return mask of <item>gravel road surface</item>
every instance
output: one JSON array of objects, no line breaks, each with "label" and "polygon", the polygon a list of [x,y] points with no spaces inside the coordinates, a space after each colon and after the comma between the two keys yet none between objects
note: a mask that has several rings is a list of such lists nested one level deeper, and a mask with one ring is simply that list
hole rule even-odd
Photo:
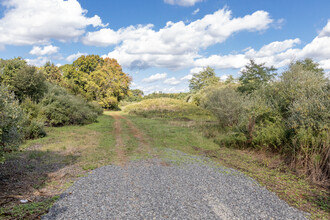
[{"label": "gravel road surface", "polygon": [[169,150],[166,159],[154,159],[131,162],[123,166],[107,166],[94,170],[86,177],[82,178],[66,191],[50,210],[42,219],[161,219],[245,219],[306,219],[306,214],[290,206],[275,195],[259,185],[255,181],[235,170],[222,167],[205,158],[196,156],[190,156],[177,151]]}]

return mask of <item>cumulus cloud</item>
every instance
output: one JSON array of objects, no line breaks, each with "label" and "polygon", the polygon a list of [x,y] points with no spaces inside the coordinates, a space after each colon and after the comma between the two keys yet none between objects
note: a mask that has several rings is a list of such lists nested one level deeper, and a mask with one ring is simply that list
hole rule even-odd
[{"label": "cumulus cloud", "polygon": [[149,77],[142,80],[142,82],[145,82],[149,83],[154,82],[165,79],[167,77],[167,73],[158,73],[153,75],[152,75]]},{"label": "cumulus cloud", "polygon": [[195,60],[195,67],[201,67],[210,66],[217,69],[227,69],[231,68],[235,69],[239,69],[243,67],[248,63],[249,59],[253,59],[259,63],[265,63],[270,66],[272,65],[277,68],[284,67],[294,60],[308,58],[313,58],[320,62],[322,68],[326,69],[330,69],[330,35],[327,30],[330,29],[330,20],[328,23],[320,33],[320,34],[302,48],[296,48],[301,42],[299,38],[280,41],[276,41],[268,44],[257,50],[250,48],[248,48],[242,51],[245,53],[224,55],[213,55],[206,57],[199,58]]},{"label": "cumulus cloud", "polygon": [[49,58],[45,57],[38,57],[35,59],[25,59],[26,61],[29,65],[38,66],[42,66],[46,64],[46,62],[50,61]]},{"label": "cumulus cloud", "polygon": [[165,3],[172,5],[188,6],[192,6],[199,2],[201,2],[204,0],[164,0]]},{"label": "cumulus cloud", "polygon": [[104,56],[116,58],[124,67],[133,68],[163,67],[172,69],[176,69],[190,66],[196,58],[200,58],[199,51],[212,45],[224,42],[229,37],[233,34],[242,31],[259,31],[267,29],[273,21],[267,12],[263,11],[257,11],[252,14],[241,17],[233,18],[230,10],[224,8],[188,24],[181,21],[177,22],[167,22],[166,26],[158,31],[154,30],[154,26],[151,24],[145,25],[131,26],[115,31],[109,28],[105,28],[95,32],[90,32],[83,38],[82,42],[87,45],[105,46],[116,45],[115,49],[111,52]]},{"label": "cumulus cloud", "polygon": [[85,56],[89,54],[85,53],[82,53],[78,52],[78,53],[70,55],[66,58],[66,61],[71,62],[72,62],[81,56],[85,55]]},{"label": "cumulus cloud", "polygon": [[174,77],[170,77],[172,78],[169,78],[165,80],[164,81],[165,84],[172,85],[177,85],[181,83],[182,82]]},{"label": "cumulus cloud", "polygon": [[189,74],[185,76],[180,79],[182,81],[184,81],[191,80],[193,76],[192,74]]},{"label": "cumulus cloud", "polygon": [[29,53],[32,55],[42,56],[45,55],[49,55],[57,53],[59,51],[59,47],[54,46],[50,45],[48,46],[44,46],[43,48],[38,46],[34,46],[32,50]]},{"label": "cumulus cloud", "polygon": [[65,41],[75,39],[85,33],[85,28],[90,25],[94,27],[100,26],[104,26],[99,16],[88,17],[86,16],[87,10],[83,9],[77,0],[23,0],[6,0],[1,3],[6,9],[3,16],[0,20],[0,45],[23,45],[44,44],[49,43],[51,39]]}]

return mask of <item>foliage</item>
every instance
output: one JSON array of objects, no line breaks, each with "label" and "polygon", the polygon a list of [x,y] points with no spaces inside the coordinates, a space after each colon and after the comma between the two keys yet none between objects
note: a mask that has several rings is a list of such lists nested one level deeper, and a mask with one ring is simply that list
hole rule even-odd
[{"label": "foliage", "polygon": [[11,151],[17,148],[21,142],[23,137],[22,129],[22,125],[24,121],[24,114],[22,110],[19,105],[18,101],[15,99],[14,94],[10,92],[6,86],[0,84],[0,157],[2,156],[3,152],[7,151]]},{"label": "foliage", "polygon": [[190,94],[188,93],[182,93],[184,92],[178,93],[167,93],[159,92],[155,92],[150,94],[149,94],[143,97],[143,99],[147,99],[164,98],[169,98],[181,100],[186,100],[186,97]]},{"label": "foliage", "polygon": [[174,118],[184,120],[209,120],[213,118],[213,117],[208,111],[201,108],[193,104],[187,103],[183,101],[175,99],[165,98],[159,98],[157,99],[150,99],[144,100],[140,102],[129,105],[124,108],[124,111],[128,113],[150,118]]},{"label": "foliage", "polygon": [[37,70],[37,68],[33,66],[29,66],[23,61],[19,58],[15,58],[17,59],[7,60],[1,62],[2,70],[2,83],[8,86],[9,89],[14,92],[17,98],[21,101],[28,97],[35,101],[39,101],[43,96],[46,90],[45,78],[41,71]]},{"label": "foliage", "polygon": [[115,59],[106,58],[103,62],[103,65],[99,65],[90,75],[86,87],[85,86],[88,96],[93,98],[92,99],[97,101],[102,107],[107,108],[114,109],[118,107],[118,102],[122,100],[126,96],[128,95],[129,89],[129,85],[132,79],[123,72],[121,67]]},{"label": "foliage", "polygon": [[59,68],[52,63],[48,62],[42,67],[42,70],[47,80],[50,82],[58,84],[62,81],[62,74]]},{"label": "foliage", "polygon": [[217,84],[220,80],[215,74],[214,69],[210,68],[212,67],[209,67],[205,68],[201,71],[198,73],[193,74],[193,76],[191,80],[189,82],[189,87],[191,92],[195,93],[202,89],[203,88],[212,85]]},{"label": "foliage", "polygon": [[251,93],[255,90],[259,88],[264,84],[267,83],[273,79],[276,74],[277,73],[273,73],[277,70],[273,67],[266,67],[264,63],[262,64],[256,64],[254,60],[250,60],[250,63],[247,65],[245,67],[241,72],[241,76],[239,80],[241,84],[238,88],[238,92],[239,91],[243,93]]},{"label": "foliage", "polygon": [[[222,144],[243,147],[249,147],[279,152],[286,156],[292,165],[305,175],[309,176],[312,180],[330,186],[330,180],[330,146],[330,134],[329,130],[330,120],[330,86],[329,79],[325,78],[323,70],[310,59],[292,63],[277,81],[268,81],[273,77],[263,65],[258,65],[251,61],[250,68],[245,71],[246,75],[240,80],[243,80],[237,90],[245,93],[239,93],[230,87],[208,87],[201,93],[201,106],[209,110],[218,118],[224,134],[218,142]],[[259,80],[248,81],[253,78],[253,73],[264,72],[258,76],[264,74]]]},{"label": "foliage", "polygon": [[224,88],[218,87],[208,87],[204,95],[201,100],[201,106],[209,110],[218,118],[219,124],[223,127],[229,126],[230,127],[237,126],[240,122],[240,121],[244,116],[246,110],[244,104],[245,101],[243,96],[239,93],[238,93],[234,87],[222,87]]},{"label": "foliage", "polygon": [[88,100],[93,100],[99,103],[102,107],[114,109],[118,108],[118,103],[129,95],[129,86],[131,82],[131,78],[121,70],[122,68],[115,59],[106,58],[104,59],[96,55],[91,55],[87,56],[81,56],[71,65],[64,65],[61,69],[64,78],[62,84],[62,85],[70,90],[74,94],[80,94]]},{"label": "foliage", "polygon": [[42,113],[45,117],[46,123],[52,126],[75,125],[79,125],[91,123],[96,121],[99,112],[95,111],[96,107],[94,105],[88,104],[88,102],[81,98],[67,93],[65,89],[55,85],[50,85],[49,91],[45,96],[41,102],[42,106]]},{"label": "foliage", "polygon": [[144,94],[142,90],[138,89],[133,89],[135,90],[129,90],[128,96],[124,99],[124,101],[129,102],[134,102],[141,101],[143,97]]}]

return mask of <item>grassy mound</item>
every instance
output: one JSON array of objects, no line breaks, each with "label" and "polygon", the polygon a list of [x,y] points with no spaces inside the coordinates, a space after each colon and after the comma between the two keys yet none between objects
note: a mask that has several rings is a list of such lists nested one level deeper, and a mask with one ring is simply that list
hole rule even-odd
[{"label": "grassy mound", "polygon": [[214,116],[208,111],[197,106],[193,104],[184,102],[180,100],[168,98],[157,98],[155,99],[143,100],[143,101],[129,105],[124,108],[124,111],[130,114],[134,114],[148,118],[168,118],[184,120],[213,120]]}]

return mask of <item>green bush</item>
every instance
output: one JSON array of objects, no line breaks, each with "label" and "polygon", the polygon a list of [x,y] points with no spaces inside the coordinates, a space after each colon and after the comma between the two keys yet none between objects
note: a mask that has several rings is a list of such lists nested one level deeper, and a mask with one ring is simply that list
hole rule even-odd
[{"label": "green bush", "polygon": [[213,119],[214,116],[208,111],[201,108],[193,104],[187,103],[183,101],[175,99],[167,98],[159,98],[157,99],[150,99],[144,100],[140,102],[129,105],[124,108],[124,111],[128,113],[150,118],[172,118],[186,120],[184,119],[193,120],[208,120]]},{"label": "green bush", "polygon": [[201,106],[210,111],[218,118],[219,124],[223,127],[229,126],[230,127],[237,126],[243,121],[241,121],[246,113],[245,102],[246,102],[244,96],[237,92],[234,87],[228,86],[230,87],[209,87],[203,95],[201,96],[200,101]]},{"label": "green bush", "polygon": [[25,118],[22,110],[19,105],[18,101],[15,98],[14,94],[11,93],[6,86],[0,84],[0,157],[5,152],[11,151],[16,149],[21,142],[23,137],[22,126]]},{"label": "green bush", "polygon": [[76,125],[82,125],[91,123],[96,121],[97,117],[101,110],[94,105],[96,104],[91,104],[84,100],[83,98],[69,94],[64,88],[54,85],[50,84],[48,93],[44,97],[41,102],[42,108],[42,113],[44,116],[47,124],[51,126]]},{"label": "green bush", "polygon": [[39,101],[43,96],[47,88],[46,83],[46,79],[43,73],[36,68],[37,67],[27,65],[26,62],[18,58],[19,59],[5,60],[1,60],[0,65],[2,72],[1,80],[4,85],[8,86],[9,90],[14,92],[17,98],[21,102],[28,97],[34,101]]},{"label": "green bush", "polygon": [[24,126],[24,135],[25,139],[33,139],[45,137],[47,135],[44,127],[44,123],[43,121],[39,121],[35,119],[30,120],[32,121],[28,120],[27,122]]}]

